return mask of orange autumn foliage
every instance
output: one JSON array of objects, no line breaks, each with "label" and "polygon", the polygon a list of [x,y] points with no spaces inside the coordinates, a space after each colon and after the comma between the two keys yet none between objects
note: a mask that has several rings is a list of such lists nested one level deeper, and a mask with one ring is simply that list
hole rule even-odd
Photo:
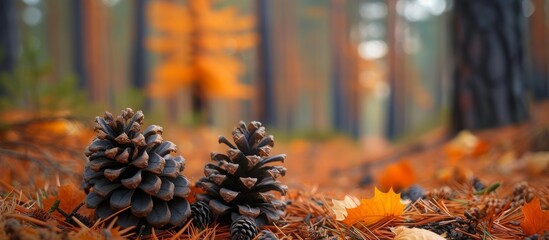
[{"label": "orange autumn foliage", "polygon": [[[44,209],[48,210],[52,207],[56,200],[60,200],[59,208],[68,213],[73,211],[79,204],[83,203],[86,197],[85,193],[73,184],[66,184],[59,187],[58,191],[57,196],[52,196],[47,198],[43,200]],[[91,216],[93,211],[84,207],[81,207],[78,212],[79,213],[85,216]]]},{"label": "orange autumn foliage", "polygon": [[150,3],[148,17],[154,33],[147,43],[149,49],[161,56],[160,62],[153,72],[153,81],[149,86],[149,94],[153,97],[168,97],[183,89],[198,85],[199,92],[211,98],[246,98],[250,89],[247,85],[240,83],[239,77],[244,71],[244,66],[240,60],[231,53],[251,48],[255,45],[256,37],[253,32],[254,22],[252,16],[242,16],[233,8],[215,9],[212,1],[208,0],[187,1],[186,6],[170,1],[154,1]]},{"label": "orange autumn foliage", "polygon": [[355,208],[347,209],[347,215],[342,222],[347,225],[351,226],[356,223],[360,222],[366,226],[370,226],[385,218],[389,217],[400,216],[404,211],[405,205],[400,202],[400,193],[396,194],[391,188],[386,194],[375,188],[374,197],[367,199],[361,199],[359,205]]},{"label": "orange autumn foliage", "polygon": [[399,190],[404,189],[412,185],[416,180],[416,176],[413,168],[409,161],[405,160],[402,160],[397,163],[392,164],[387,166],[381,175],[378,182],[382,190],[386,190],[392,188],[398,191]]},{"label": "orange autumn foliage", "polygon": [[539,199],[536,197],[530,202],[524,204],[522,208],[522,212],[524,216],[521,226],[524,232],[528,235],[538,234],[543,235],[544,231],[549,231],[549,210],[542,210],[541,208]]}]

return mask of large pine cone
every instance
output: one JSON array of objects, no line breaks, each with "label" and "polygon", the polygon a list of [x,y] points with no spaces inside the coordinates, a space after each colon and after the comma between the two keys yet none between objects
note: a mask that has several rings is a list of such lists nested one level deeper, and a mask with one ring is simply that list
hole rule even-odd
[{"label": "large pine cone", "polygon": [[236,147],[224,137],[219,137],[219,142],[225,144],[231,148],[225,154],[217,153],[211,153],[211,159],[217,162],[217,164],[208,163],[205,167],[204,172],[206,177],[201,178],[196,185],[205,190],[205,194],[198,195],[197,199],[208,203],[213,212],[218,216],[229,216],[234,213],[248,217],[255,220],[258,226],[278,220],[284,214],[285,202],[277,199],[270,191],[277,191],[284,195],[288,187],[275,180],[277,177],[286,173],[286,168],[279,166],[268,166],[267,164],[275,162],[283,162],[285,158],[284,154],[269,157],[269,153],[274,145],[273,135],[266,136],[265,128],[258,122],[254,121],[246,125],[243,121],[232,133]]},{"label": "large pine cone", "polygon": [[124,208],[131,207],[119,214],[118,224],[123,227],[136,226],[141,223],[158,228],[167,224],[182,225],[190,215],[190,207],[186,198],[190,191],[190,182],[180,173],[184,170],[185,160],[182,156],[175,157],[170,155],[176,151],[176,146],[171,142],[162,140],[163,128],[152,124],[145,131],[141,132],[144,116],[141,110],[134,114],[132,109],[128,108],[115,118],[107,111],[104,117],[96,117],[95,126],[96,137],[87,149],[85,153],[89,160],[85,168],[83,185],[86,190],[93,189],[87,196],[86,201],[87,206],[95,209],[95,217],[103,219]]}]

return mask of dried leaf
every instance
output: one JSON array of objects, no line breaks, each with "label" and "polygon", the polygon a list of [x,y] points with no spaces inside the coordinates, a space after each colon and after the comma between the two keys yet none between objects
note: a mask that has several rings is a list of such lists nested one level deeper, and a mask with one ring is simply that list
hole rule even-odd
[{"label": "dried leaf", "polygon": [[481,140],[470,132],[466,130],[461,132],[449,143],[444,147],[444,151],[445,151],[448,157],[449,162],[453,165],[457,164],[463,157],[468,156],[473,156],[477,157],[482,155],[488,152],[490,146],[486,142]]},{"label": "dried leaf", "polygon": [[347,209],[347,216],[342,222],[350,226],[358,222],[360,222],[367,226],[370,226],[387,217],[394,216],[400,216],[404,211],[405,205],[401,203],[400,198],[400,193],[396,194],[391,188],[386,194],[382,192],[376,188],[375,189],[374,197],[367,199],[361,199],[359,206],[355,208]]},{"label": "dried leaf", "polygon": [[423,229],[417,228],[409,228],[402,226],[400,226],[395,228],[391,228],[391,231],[397,235],[392,239],[395,240],[445,240],[445,238],[431,231]]},{"label": "dried leaf", "polygon": [[549,170],[549,152],[530,152],[525,154],[524,159],[526,163],[526,167],[528,171],[531,175],[538,176]]},{"label": "dried leaf", "polygon": [[[74,210],[80,203],[83,203],[85,198],[86,198],[86,194],[73,184],[67,184],[59,187],[57,196],[45,198],[43,202],[44,206],[44,209],[50,209],[56,200],[60,200],[59,208],[66,212],[70,212]],[[85,208],[81,208],[78,212],[86,216],[91,216],[92,210]]]},{"label": "dried leaf", "polygon": [[386,190],[392,188],[396,190],[404,189],[414,184],[416,180],[416,176],[413,168],[409,161],[405,160],[402,160],[397,163],[387,166],[384,171],[381,175],[379,181],[382,190]]},{"label": "dried leaf", "polygon": [[332,199],[333,206],[332,209],[334,212],[336,216],[336,220],[338,221],[342,221],[343,220],[347,217],[347,213],[346,209],[352,208],[356,208],[360,203],[359,199],[353,196],[349,196],[347,194],[343,200],[336,200]]},{"label": "dried leaf", "polygon": [[522,208],[522,212],[524,216],[524,220],[522,221],[521,226],[525,233],[528,235],[538,234],[543,235],[544,232],[549,230],[549,210],[542,210],[541,208],[539,199],[536,196],[531,202],[525,203]]}]

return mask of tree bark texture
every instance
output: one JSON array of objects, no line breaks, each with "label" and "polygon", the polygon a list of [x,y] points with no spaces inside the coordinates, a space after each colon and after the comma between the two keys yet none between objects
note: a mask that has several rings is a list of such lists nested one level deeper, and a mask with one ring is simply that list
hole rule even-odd
[{"label": "tree bark texture", "polygon": [[456,64],[454,84],[453,130],[458,131],[462,129],[482,129],[520,122],[528,118],[528,109],[525,97],[525,38],[526,18],[523,13],[521,0],[460,0],[455,2],[454,37],[454,49]]}]

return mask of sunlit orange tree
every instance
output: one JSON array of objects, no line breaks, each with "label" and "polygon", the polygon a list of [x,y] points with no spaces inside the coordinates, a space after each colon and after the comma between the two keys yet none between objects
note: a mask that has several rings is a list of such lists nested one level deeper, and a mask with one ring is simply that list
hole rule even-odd
[{"label": "sunlit orange tree", "polygon": [[205,0],[186,1],[184,5],[175,1],[154,1],[150,3],[148,16],[152,33],[148,41],[148,48],[162,57],[153,71],[153,79],[148,89],[150,97],[157,98],[165,98],[170,97],[186,88],[192,90],[193,95],[198,95],[200,100],[216,98],[227,98],[240,99],[245,98],[249,86],[240,82],[239,78],[244,71],[244,64],[235,54],[236,52],[249,49],[255,45],[254,20],[251,16],[241,16],[235,7],[217,8],[215,1]]}]

